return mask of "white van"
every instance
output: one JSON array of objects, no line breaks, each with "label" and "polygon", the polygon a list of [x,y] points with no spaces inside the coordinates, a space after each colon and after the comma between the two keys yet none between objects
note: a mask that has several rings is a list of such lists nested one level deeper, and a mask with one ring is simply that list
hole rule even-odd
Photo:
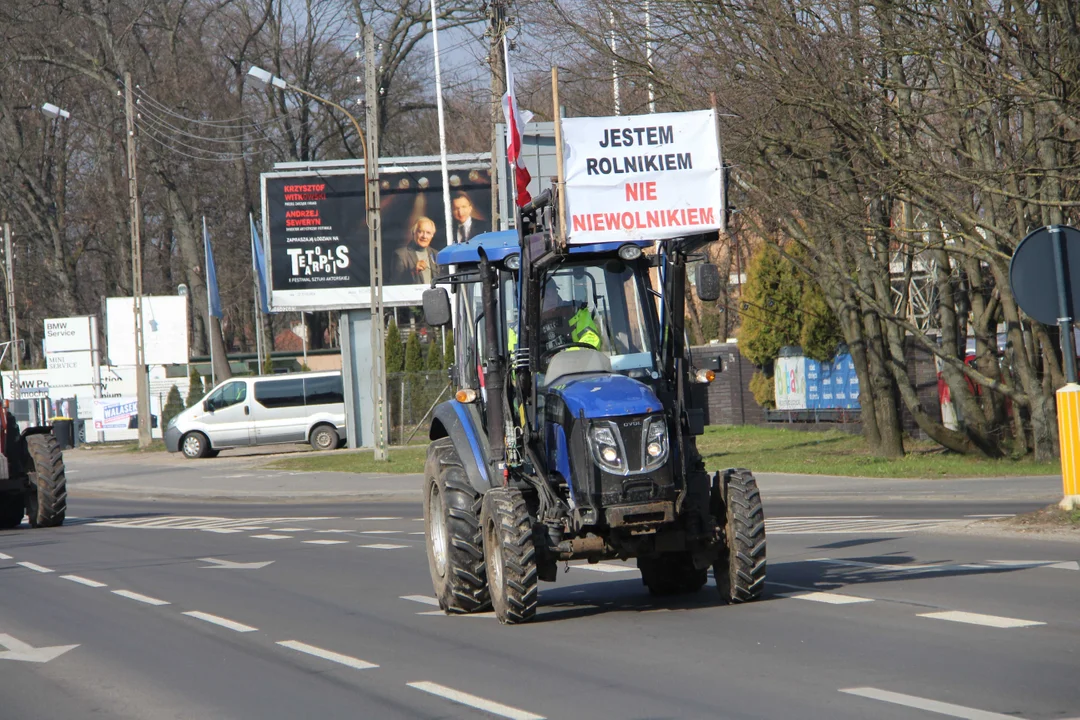
[{"label": "white van", "polygon": [[332,371],[253,377],[237,377],[222,382],[197,403],[172,419],[164,434],[166,448],[171,452],[182,452],[188,458],[215,457],[220,450],[244,446],[308,442],[317,450],[329,450],[339,447],[346,434],[343,384],[341,371]]}]

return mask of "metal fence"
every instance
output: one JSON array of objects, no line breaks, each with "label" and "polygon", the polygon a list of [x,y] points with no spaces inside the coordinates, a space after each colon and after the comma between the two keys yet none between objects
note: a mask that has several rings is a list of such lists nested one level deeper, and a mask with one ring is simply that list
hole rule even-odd
[{"label": "metal fence", "polygon": [[438,371],[409,373],[392,373],[387,376],[389,415],[389,438],[391,444],[406,445],[412,442],[426,442],[433,409],[437,404],[450,398],[450,383],[446,369]]}]

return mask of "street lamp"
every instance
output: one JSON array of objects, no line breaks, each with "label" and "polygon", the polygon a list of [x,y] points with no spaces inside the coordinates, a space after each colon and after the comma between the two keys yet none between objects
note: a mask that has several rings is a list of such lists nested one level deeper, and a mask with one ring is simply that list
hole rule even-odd
[{"label": "street lamp", "polygon": [[[125,73],[124,83],[125,87],[126,143],[131,234],[132,278],[135,364],[137,395],[138,443],[140,448],[146,448],[151,442],[151,415],[148,370],[146,366],[142,319],[143,294],[142,288],[141,239],[141,216],[139,206],[136,168],[134,116],[130,74]],[[67,120],[72,117],[69,112],[47,101],[41,107],[42,114],[58,120]],[[96,395],[101,389],[99,384],[95,389]]]},{"label": "street lamp", "polygon": [[378,175],[377,120],[377,94],[375,90],[373,69],[374,61],[374,42],[370,30],[364,34],[367,54],[367,116],[368,132],[366,136],[355,117],[343,106],[292,84],[266,70],[256,66],[250,67],[247,76],[257,84],[282,90],[288,89],[342,112],[352,123],[362,146],[366,187],[365,200],[369,233],[371,344],[373,372],[373,402],[375,414],[375,429],[374,456],[376,460],[388,460],[386,445],[386,395],[385,346],[383,320],[381,241],[381,221]]}]

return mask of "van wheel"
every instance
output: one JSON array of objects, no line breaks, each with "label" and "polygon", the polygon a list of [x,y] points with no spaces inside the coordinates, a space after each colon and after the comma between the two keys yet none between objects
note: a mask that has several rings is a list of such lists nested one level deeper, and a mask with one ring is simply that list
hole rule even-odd
[{"label": "van wheel", "polygon": [[314,450],[321,451],[336,449],[339,443],[339,438],[335,429],[328,425],[318,425],[312,432],[310,438],[310,443]]},{"label": "van wheel", "polygon": [[207,457],[210,451],[209,441],[202,433],[196,432],[190,432],[181,439],[180,447],[183,454],[190,459],[194,459]]}]

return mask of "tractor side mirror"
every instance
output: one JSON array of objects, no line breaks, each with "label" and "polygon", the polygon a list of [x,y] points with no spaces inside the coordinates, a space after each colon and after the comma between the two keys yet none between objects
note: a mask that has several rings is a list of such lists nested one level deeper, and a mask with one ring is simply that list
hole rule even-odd
[{"label": "tractor side mirror", "polygon": [[721,292],[721,282],[719,272],[715,265],[708,263],[703,263],[697,266],[696,271],[695,283],[699,299],[704,302],[714,302],[720,298]]},{"label": "tractor side mirror", "polygon": [[438,327],[449,325],[451,321],[451,306],[448,293],[444,287],[424,290],[422,300],[425,321],[429,326]]}]

